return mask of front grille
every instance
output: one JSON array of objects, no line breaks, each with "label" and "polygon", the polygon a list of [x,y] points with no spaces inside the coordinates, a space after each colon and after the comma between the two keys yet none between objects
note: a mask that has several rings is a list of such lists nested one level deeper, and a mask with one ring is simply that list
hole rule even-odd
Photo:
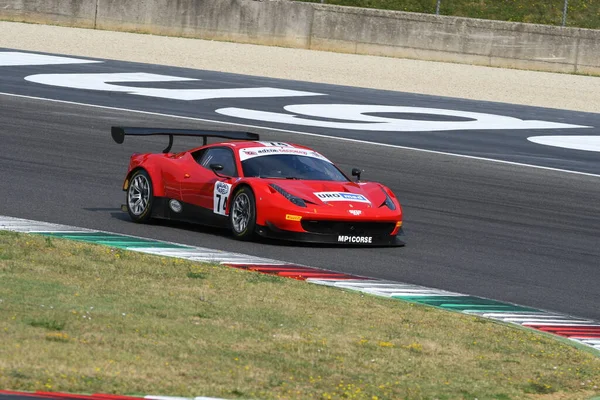
[{"label": "front grille", "polygon": [[314,220],[306,220],[302,219],[301,224],[303,229],[308,232],[322,234],[354,235],[358,235],[362,236],[367,235],[372,235],[391,234],[395,227],[395,223],[383,222],[352,222],[336,221]]}]

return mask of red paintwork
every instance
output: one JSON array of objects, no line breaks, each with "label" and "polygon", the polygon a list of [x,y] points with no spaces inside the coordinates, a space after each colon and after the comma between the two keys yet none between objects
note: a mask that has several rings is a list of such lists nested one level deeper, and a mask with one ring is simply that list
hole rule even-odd
[{"label": "red paintwork", "polygon": [[249,265],[225,264],[232,267],[269,274],[301,280],[305,280],[309,278],[337,280],[371,280],[369,278],[330,271],[309,267],[288,264],[278,265]]},{"label": "red paintwork", "polygon": [[[240,149],[266,148],[261,142],[238,142],[214,143],[179,153],[149,153],[132,155],[124,185],[124,190],[133,171],[139,168],[145,169],[152,178],[154,196],[175,199],[211,210],[213,209],[213,193],[215,182],[220,181],[232,184],[231,195],[241,185],[251,186],[256,198],[257,217],[256,224],[265,226],[268,221],[281,230],[296,232],[304,232],[299,221],[286,218],[287,214],[314,220],[402,222],[402,207],[389,188],[374,182],[364,182],[358,183],[351,181],[344,182],[273,179],[250,177],[244,178],[240,157]],[[228,147],[232,149],[236,159],[237,170],[240,176],[235,178],[223,178],[216,176],[214,172],[199,165],[190,153],[210,147]],[[315,196],[313,192],[345,192],[364,195],[372,204],[340,201],[324,203]],[[269,186],[270,182],[276,184],[291,194],[312,202],[305,208],[296,206]],[[396,206],[396,211],[385,207],[378,207],[386,200],[382,188],[387,192]],[[293,144],[294,149],[313,151],[307,147]],[[352,215],[349,210],[361,210],[361,215]],[[392,235],[396,234],[400,227],[396,227]],[[229,214],[229,203],[225,213]]]},{"label": "red paintwork", "polygon": [[523,324],[523,325],[546,332],[570,338],[585,339],[596,339],[600,338],[600,326],[594,325],[574,325],[570,326],[558,325],[533,324]]}]

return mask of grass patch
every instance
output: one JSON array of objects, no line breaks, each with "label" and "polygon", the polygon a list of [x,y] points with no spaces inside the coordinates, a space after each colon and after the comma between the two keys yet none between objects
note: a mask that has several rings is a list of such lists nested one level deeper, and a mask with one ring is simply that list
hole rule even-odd
[{"label": "grass patch", "polygon": [[[561,25],[565,0],[441,0],[440,7],[440,14],[445,15],[485,19],[553,25]],[[437,0],[324,0],[327,4],[424,13],[433,14],[436,10]],[[567,26],[596,29],[600,28],[600,2],[596,0],[568,0]],[[303,1],[320,3],[322,0],[298,0]]]},{"label": "grass patch", "polygon": [[62,331],[66,324],[64,321],[59,321],[45,317],[40,319],[27,321],[27,324],[34,327],[44,328],[51,331]]},{"label": "grass patch", "polygon": [[378,399],[522,399],[581,399],[600,394],[600,357],[535,332],[496,323],[481,323],[479,318],[397,301],[229,268],[127,252],[106,247],[53,239],[50,247],[45,237],[0,232],[0,388],[19,390],[45,390],[87,393],[152,393],[177,396],[206,396],[227,398]]},{"label": "grass patch", "polygon": [[187,273],[187,277],[193,279],[205,279],[207,278],[207,274],[203,273],[195,272],[191,271]]},{"label": "grass patch", "polygon": [[256,272],[249,271],[245,278],[247,283],[282,283],[287,279],[276,275],[267,274]]}]

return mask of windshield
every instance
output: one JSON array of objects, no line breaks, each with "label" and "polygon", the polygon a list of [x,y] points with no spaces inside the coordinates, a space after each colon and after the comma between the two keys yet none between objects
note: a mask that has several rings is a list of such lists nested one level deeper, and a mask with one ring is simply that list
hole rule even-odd
[{"label": "windshield", "polygon": [[250,158],[242,161],[242,165],[244,176],[251,177],[314,180],[339,181],[349,181],[334,165],[327,161],[313,157],[297,155],[281,154]]}]

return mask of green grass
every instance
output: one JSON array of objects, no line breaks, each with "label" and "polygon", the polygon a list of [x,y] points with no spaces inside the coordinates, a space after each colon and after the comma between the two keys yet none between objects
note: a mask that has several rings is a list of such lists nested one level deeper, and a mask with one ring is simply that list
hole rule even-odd
[{"label": "green grass", "polygon": [[[518,22],[554,25],[561,25],[564,5],[564,0],[441,0],[440,14],[445,15]],[[435,14],[437,0],[324,0],[328,4],[371,8]],[[568,0],[567,26],[596,29],[600,29],[600,0]],[[320,3],[320,0],[308,0],[312,2]]]},{"label": "green grass", "polygon": [[479,318],[383,298],[379,298],[231,268],[158,257],[39,236],[0,232],[0,388],[19,390],[44,390],[88,393],[153,394],[234,398],[280,399],[584,399],[600,394],[600,357],[549,336]]}]

